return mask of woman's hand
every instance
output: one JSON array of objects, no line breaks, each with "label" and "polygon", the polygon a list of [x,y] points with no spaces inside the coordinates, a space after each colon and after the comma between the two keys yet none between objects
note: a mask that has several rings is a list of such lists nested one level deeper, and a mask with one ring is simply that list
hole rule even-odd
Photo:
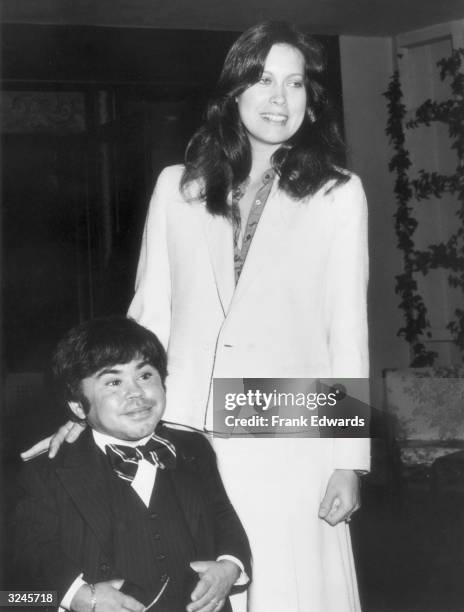
[{"label": "woman's hand", "polygon": [[54,458],[64,441],[71,443],[75,442],[85,428],[86,424],[73,421],[68,421],[65,425],[61,426],[55,434],[38,442],[29,449],[20,454],[23,461],[28,461],[48,451],[49,458]]},{"label": "woman's hand", "polygon": [[319,509],[319,517],[328,523],[333,526],[344,520],[349,521],[353,513],[360,508],[360,490],[359,477],[354,470],[347,470],[337,469],[333,473],[329,480],[325,494]]}]

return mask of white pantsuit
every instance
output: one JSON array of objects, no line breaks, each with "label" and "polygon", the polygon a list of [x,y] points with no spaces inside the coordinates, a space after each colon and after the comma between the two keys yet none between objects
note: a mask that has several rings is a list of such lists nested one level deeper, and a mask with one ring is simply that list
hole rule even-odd
[{"label": "white pantsuit", "polygon": [[[312,197],[297,202],[281,191],[275,181],[253,239],[237,287],[234,280],[232,224],[225,218],[209,214],[204,203],[196,200],[194,187],[187,202],[178,189],[183,166],[172,166],[161,172],[150,206],[142,244],[135,296],[128,314],[158,335],[168,352],[167,406],[165,420],[198,429],[212,429],[211,386],[212,377],[283,378],[368,377],[366,296],[367,276],[367,207],[361,183],[353,174],[343,186],[328,184]],[[247,531],[253,552],[254,578],[249,597],[249,612],[354,612],[359,606],[348,527],[343,523],[333,528],[318,518],[318,508],[333,469],[369,469],[369,442],[361,439],[213,439],[224,483]]]}]

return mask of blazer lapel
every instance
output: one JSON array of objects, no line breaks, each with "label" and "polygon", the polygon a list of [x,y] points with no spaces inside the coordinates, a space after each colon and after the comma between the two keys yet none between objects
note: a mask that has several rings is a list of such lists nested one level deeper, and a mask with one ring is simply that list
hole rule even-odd
[{"label": "blazer lapel", "polygon": [[278,177],[276,177],[250,247],[238,284],[235,285],[233,234],[231,222],[222,216],[210,215],[204,207],[202,220],[219,297],[225,317],[260,275],[263,269],[272,270],[281,257],[282,249],[293,248],[291,237],[298,234],[287,230],[301,223],[301,214],[302,208],[307,212],[308,207],[315,206],[327,190],[324,186],[317,194],[305,200],[293,200],[278,188]]},{"label": "blazer lapel", "polygon": [[278,188],[278,178],[275,177],[273,186],[252,241],[240,278],[235,291],[230,309],[241,299],[248,289],[261,276],[269,277],[286,252],[299,247],[295,240],[312,240],[311,235],[305,235],[301,230],[303,219],[307,219],[308,214],[315,215],[318,208],[327,204],[324,198],[327,188],[323,187],[313,196],[300,200],[294,200]]},{"label": "blazer lapel", "polygon": [[224,315],[226,316],[235,290],[233,236],[232,226],[229,220],[222,216],[209,214],[205,207],[202,219],[212,267],[216,284],[218,294]]},{"label": "blazer lapel", "polygon": [[60,468],[56,468],[56,473],[62,484],[100,543],[103,550],[107,549],[110,541],[111,525],[111,509],[109,503],[109,496],[105,494],[106,483],[105,474],[104,463],[104,457],[100,456],[101,452],[93,441],[90,430],[88,427],[76,444]]},{"label": "blazer lapel", "polygon": [[[198,493],[192,484],[192,479],[188,472],[183,465],[183,460],[179,460],[175,470],[171,470],[165,475],[170,478],[176,495],[193,539],[196,541],[199,527],[199,518],[201,514],[201,499]],[[193,457],[191,460],[194,461]]]}]

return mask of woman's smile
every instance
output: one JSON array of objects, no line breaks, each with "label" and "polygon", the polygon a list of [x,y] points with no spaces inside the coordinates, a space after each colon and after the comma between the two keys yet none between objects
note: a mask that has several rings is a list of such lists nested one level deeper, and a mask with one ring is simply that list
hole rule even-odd
[{"label": "woman's smile", "polygon": [[285,125],[288,119],[288,115],[272,113],[261,113],[261,117],[266,121],[280,125]]}]

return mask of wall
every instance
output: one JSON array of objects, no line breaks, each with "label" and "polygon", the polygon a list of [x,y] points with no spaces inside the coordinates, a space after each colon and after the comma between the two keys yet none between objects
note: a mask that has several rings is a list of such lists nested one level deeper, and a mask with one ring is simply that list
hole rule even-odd
[{"label": "wall", "polygon": [[371,392],[373,405],[380,408],[382,403],[382,371],[386,368],[407,366],[409,355],[407,343],[396,336],[403,322],[394,288],[396,275],[401,271],[401,258],[396,246],[393,216],[395,205],[393,189],[393,177],[388,170],[388,163],[392,153],[385,132],[387,117],[386,99],[382,94],[387,88],[389,79],[394,69],[392,45],[392,39],[341,36],[340,46],[345,129],[345,134],[349,149],[349,166],[362,177],[369,205],[370,277],[369,304],[372,385]]},{"label": "wall", "polygon": [[[449,99],[452,91],[450,78],[442,79],[438,65],[439,60],[450,57],[453,50],[464,47],[464,19],[458,21],[436,24],[430,27],[401,34],[396,38],[399,70],[406,121],[413,117],[427,98],[439,103]],[[434,351],[438,355],[433,365],[440,366],[460,365],[462,356],[448,327],[449,322],[456,319],[455,310],[462,307],[462,289],[450,287],[448,279],[451,270],[441,267],[429,270],[426,274],[416,273],[417,293],[423,300],[430,326],[422,337],[426,349]],[[453,176],[459,164],[459,158],[453,145],[454,137],[450,138],[450,125],[440,121],[433,121],[428,125],[422,125],[405,131],[405,145],[410,154],[411,166],[408,173],[411,178],[417,177],[421,169],[447,176]],[[437,197],[432,194],[426,199],[412,198],[410,202],[411,214],[419,222],[413,236],[415,249],[427,252],[429,245],[446,244],[462,223],[459,218],[460,204],[459,195],[446,192]]]}]

